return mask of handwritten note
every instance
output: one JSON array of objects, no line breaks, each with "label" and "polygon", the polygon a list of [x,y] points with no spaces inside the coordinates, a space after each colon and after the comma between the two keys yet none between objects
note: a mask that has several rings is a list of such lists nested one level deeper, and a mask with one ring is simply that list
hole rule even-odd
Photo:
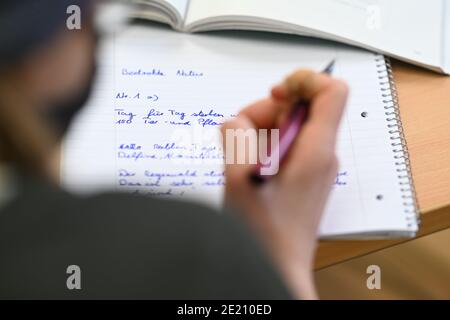
[{"label": "handwritten note", "polygon": [[[154,25],[133,27],[103,44],[99,59],[100,65],[97,84],[90,102],[75,123],[65,142],[62,178],[68,188],[77,192],[88,192],[109,189],[132,193],[178,199],[193,199],[220,207],[225,181],[223,166],[223,149],[218,137],[220,124],[238,113],[241,108],[254,101],[267,96],[271,87],[297,68],[321,69],[333,58],[338,59],[334,76],[345,78],[351,86],[351,96],[339,133],[338,151],[340,169],[335,181],[330,202],[322,228],[325,234],[347,230],[349,218],[353,225],[364,225],[381,205],[397,205],[388,195],[380,205],[374,195],[390,190],[394,193],[394,177],[380,179],[380,173],[395,173],[377,77],[375,56],[371,53],[329,43],[286,36],[273,37],[259,33],[226,33],[189,35],[178,33],[164,27]],[[345,219],[335,212],[347,212]],[[370,117],[360,117],[365,111]]]}]

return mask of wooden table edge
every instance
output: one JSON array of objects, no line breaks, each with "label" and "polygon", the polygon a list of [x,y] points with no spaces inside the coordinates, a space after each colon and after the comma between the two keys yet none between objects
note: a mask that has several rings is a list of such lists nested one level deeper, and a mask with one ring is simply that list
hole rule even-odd
[{"label": "wooden table edge", "polygon": [[450,205],[431,210],[421,215],[421,223],[419,231],[415,237],[407,238],[380,240],[326,240],[320,241],[316,257],[315,270],[317,270],[336,264],[350,260],[359,257],[406,242],[414,240],[448,228],[450,227]]}]

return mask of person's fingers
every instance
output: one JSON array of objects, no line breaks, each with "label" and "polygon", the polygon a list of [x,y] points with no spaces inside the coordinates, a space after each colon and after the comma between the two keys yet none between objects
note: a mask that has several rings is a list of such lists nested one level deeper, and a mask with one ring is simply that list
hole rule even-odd
[{"label": "person's fingers", "polygon": [[[242,110],[234,120],[225,124],[222,129],[224,139],[226,143],[226,129],[272,128],[279,127],[281,121],[285,121],[292,105],[302,99],[308,100],[310,104],[308,118],[290,153],[287,166],[293,166],[293,170],[313,165],[319,168],[333,162],[335,144],[337,132],[346,101],[348,88],[342,81],[332,79],[327,75],[318,73],[308,70],[301,70],[292,74],[281,84],[274,87],[271,92],[271,98],[258,101]],[[243,164],[231,163],[229,158],[229,162],[226,166],[228,178],[232,184],[242,183],[242,178],[247,179],[247,177],[254,168],[254,164],[247,162]],[[238,152],[249,152],[248,146],[243,148],[234,143],[233,150],[234,157]],[[231,151],[229,146],[228,151]]]},{"label": "person's fingers", "polygon": [[273,98],[277,100],[284,100],[289,102],[294,103],[301,99],[309,100],[322,88],[324,79],[320,78],[316,78],[319,74],[311,70],[303,69],[296,71],[288,76],[282,83],[273,87],[271,93]]},{"label": "person's fingers", "polygon": [[252,104],[241,110],[239,114],[247,116],[254,123],[257,128],[265,128],[269,129],[279,126],[281,119],[285,119],[286,114],[288,113],[293,104],[302,98],[308,100],[312,99],[315,95],[319,93],[322,88],[326,86],[331,79],[327,76],[318,74],[311,70],[299,70],[287,77],[285,81],[281,84],[274,86],[271,91],[271,98],[262,99]]},{"label": "person's fingers", "polygon": [[311,127],[315,127],[324,133],[320,135],[331,139],[335,137],[335,132],[337,131],[345,104],[348,92],[346,84],[340,80],[336,80],[323,73],[316,73],[310,70],[299,70],[290,75],[281,85],[275,86],[272,90],[272,96],[277,100],[281,100],[289,101],[293,104],[303,99],[310,103],[307,125]]},{"label": "person's fingers", "polygon": [[345,107],[348,95],[348,88],[345,82],[328,78],[327,84],[321,88],[311,102],[308,119],[304,127],[308,126],[310,128],[299,138],[310,139],[314,139],[317,143],[334,146],[336,140],[337,132]]},{"label": "person's fingers", "polygon": [[[222,125],[221,129],[223,140],[225,159],[225,176],[226,180],[225,189],[225,205],[242,214],[252,227],[262,234],[268,234],[272,228],[271,217],[265,214],[264,206],[267,205],[262,200],[260,192],[262,190],[257,188],[250,182],[250,176],[255,167],[258,155],[256,138],[257,129],[251,119],[243,113],[232,120],[227,122]],[[251,137],[252,132],[256,135],[253,138],[253,145],[247,143],[243,146],[237,141],[245,136]],[[245,155],[244,161],[238,161],[238,155]],[[253,163],[248,159],[254,159]]]},{"label": "person's fingers", "polygon": [[334,169],[337,165],[335,154],[335,149],[336,139],[340,122],[346,102],[348,93],[347,85],[343,81],[330,79],[322,81],[319,77],[327,77],[321,74],[316,80],[316,85],[321,89],[315,88],[311,89],[316,92],[312,99],[307,120],[292,148],[287,165],[287,171],[294,170],[307,170],[313,174],[317,171],[327,171],[327,169]]},{"label": "person's fingers", "polygon": [[285,100],[287,99],[288,91],[286,90],[287,88],[282,84],[276,84],[271,90],[271,96],[276,100]]},{"label": "person's fingers", "polygon": [[271,98],[266,98],[253,103],[240,111],[238,116],[244,116],[252,121],[256,128],[261,128],[270,129],[276,127],[278,123],[277,120],[282,112],[282,103],[279,102]]},{"label": "person's fingers", "polygon": [[[288,105],[287,109],[289,110],[297,103],[302,100],[308,101],[312,105],[316,99],[318,99],[321,95],[325,94],[331,85],[337,81],[325,74],[316,72],[309,70],[298,70],[287,77],[283,83],[273,87],[271,93],[273,99],[282,105]],[[310,109],[310,118],[314,121],[318,112],[322,112],[322,110],[317,111],[312,106]],[[330,119],[334,119],[338,118],[332,112]],[[332,129],[336,128],[336,123],[330,128]],[[282,117],[285,122],[287,117]],[[337,113],[340,109],[336,109]]]},{"label": "person's fingers", "polygon": [[226,184],[226,188],[234,189],[233,192],[237,189],[244,189],[248,184],[250,174],[257,162],[258,151],[257,148],[257,131],[254,124],[248,116],[244,115],[238,115],[237,117],[224,123],[221,128],[224,153]]}]

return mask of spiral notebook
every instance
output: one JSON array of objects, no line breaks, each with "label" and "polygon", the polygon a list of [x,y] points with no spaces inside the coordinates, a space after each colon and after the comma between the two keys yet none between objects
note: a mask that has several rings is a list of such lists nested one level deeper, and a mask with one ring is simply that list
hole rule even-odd
[{"label": "spiral notebook", "polygon": [[337,153],[340,165],[319,231],[322,238],[377,238],[413,236],[418,228],[418,213],[409,166],[407,149],[402,130],[394,82],[388,60],[381,55],[324,40],[302,39],[294,36],[249,32],[221,32],[206,34],[184,34],[156,24],[134,26],[102,44],[99,60],[99,73],[93,96],[83,112],[77,119],[65,141],[62,165],[62,179],[67,188],[76,192],[89,193],[108,189],[175,200],[197,201],[216,207],[221,207],[225,181],[223,171],[223,151],[218,138],[218,127],[228,118],[235,116],[241,107],[268,95],[269,88],[297,68],[310,68],[320,71],[331,59],[337,59],[333,76],[345,79],[350,87],[350,97],[338,135]]}]

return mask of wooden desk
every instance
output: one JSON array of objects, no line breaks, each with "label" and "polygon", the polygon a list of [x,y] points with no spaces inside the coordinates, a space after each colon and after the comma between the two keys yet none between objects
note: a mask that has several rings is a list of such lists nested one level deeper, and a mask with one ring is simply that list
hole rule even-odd
[{"label": "wooden desk", "polygon": [[[422,223],[417,237],[423,236],[450,227],[450,77],[444,76],[394,60],[393,64],[394,74],[399,95],[400,111],[410,155],[410,159]],[[400,240],[364,241],[324,241],[320,243],[316,259],[316,269],[321,268],[403,242],[412,239],[402,239]],[[446,246],[450,244],[442,244]]]}]

